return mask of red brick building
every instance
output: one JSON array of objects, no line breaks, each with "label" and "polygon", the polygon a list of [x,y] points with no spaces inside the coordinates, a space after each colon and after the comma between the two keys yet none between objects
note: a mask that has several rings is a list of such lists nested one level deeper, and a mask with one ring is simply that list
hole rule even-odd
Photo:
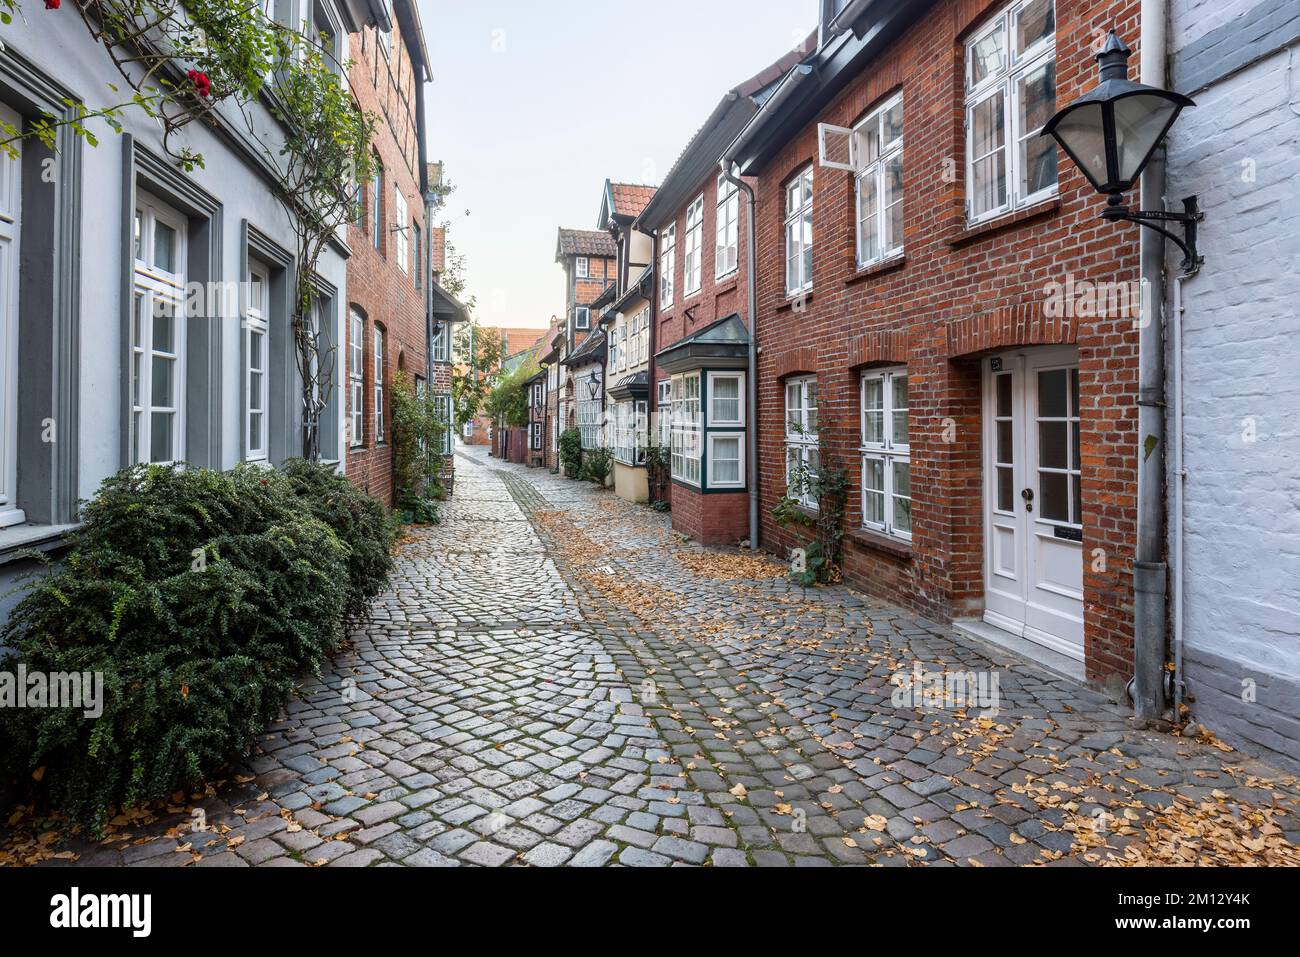
[{"label": "red brick building", "polygon": [[352,252],[347,274],[349,298],[341,382],[347,417],[346,471],[356,483],[391,506],[393,498],[391,431],[391,393],[395,372],[404,371],[418,389],[428,388],[427,344],[428,320],[425,218],[428,184],[421,108],[423,84],[429,80],[428,60],[416,5],[408,0],[395,0],[390,24],[372,23],[350,38],[352,65],[348,80],[361,109],[380,117],[373,145],[377,161],[377,176],[360,191],[357,220],[349,226],[347,240]]},{"label": "red brick building", "polygon": [[802,55],[794,52],[728,92],[687,146],[635,222],[635,229],[655,237],[656,291],[651,294],[651,353],[655,354],[650,387],[654,443],[669,450],[671,514],[674,528],[706,544],[733,544],[749,538],[749,447],[752,437],[749,407],[748,251],[744,241],[750,213],[745,192],[720,174],[719,156],[756,114],[764,97]]},{"label": "red brick building", "polygon": [[1129,290],[1138,280],[1137,231],[1102,222],[1095,192],[1038,128],[1056,109],[1095,83],[1094,44],[1113,26],[1135,47],[1140,43],[1137,0],[949,0],[848,6],[828,1],[819,47],[785,78],[726,154],[757,185],[758,418],[762,546],[783,554],[800,540],[771,517],[794,466],[844,466],[849,477],[844,568],[847,579],[873,594],[938,619],[966,620],[973,630],[1099,682],[1119,682],[1131,675],[1137,433],[1137,312],[1073,293],[1100,284]]}]

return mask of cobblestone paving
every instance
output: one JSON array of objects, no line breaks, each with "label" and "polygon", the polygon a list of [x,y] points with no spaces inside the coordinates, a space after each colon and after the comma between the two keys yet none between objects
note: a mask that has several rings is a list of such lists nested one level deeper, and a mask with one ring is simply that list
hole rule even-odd
[{"label": "cobblestone paving", "polygon": [[[1103,863],[1155,842],[1175,849],[1189,819],[1216,821],[1209,842],[1246,861],[1253,850],[1295,851],[1297,781],[1208,743],[1131,729],[1123,711],[1100,695],[845,588],[800,589],[777,566],[749,557],[743,574],[671,532],[668,518],[582,484],[491,460],[474,450],[458,457],[456,493],[440,526],[421,531],[403,551],[394,583],[320,678],[307,683],[236,783],[202,804],[209,830],[191,833],[189,809],[117,833],[113,842],[77,848],[78,863],[203,866],[556,866],[683,866],[974,865]],[[997,709],[897,705],[897,675],[912,673],[919,661],[930,671],[999,676]]]}]

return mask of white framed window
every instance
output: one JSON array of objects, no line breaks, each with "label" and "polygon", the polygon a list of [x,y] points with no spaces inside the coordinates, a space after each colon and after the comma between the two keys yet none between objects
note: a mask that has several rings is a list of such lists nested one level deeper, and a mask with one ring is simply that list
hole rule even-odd
[{"label": "white framed window", "polygon": [[383,252],[383,221],[382,199],[384,192],[384,172],[382,164],[376,163],[374,179],[371,190],[373,199],[371,224],[373,245],[376,250]]},{"label": "white framed window", "polygon": [[590,308],[587,306],[576,306],[574,309],[574,326],[575,330],[588,330],[590,327]]},{"label": "white framed window", "polygon": [[575,264],[576,278],[585,279],[589,277],[589,261],[587,257],[577,257]]},{"label": "white framed window", "polygon": [[739,193],[738,186],[720,173],[717,179],[716,195],[715,244],[715,278],[721,278],[735,272],[738,268],[738,239]]},{"label": "white framed window", "polygon": [[450,324],[446,322],[439,322],[438,329],[433,338],[432,349],[432,362],[450,362],[449,354]]},{"label": "white framed window", "polygon": [[603,447],[603,390],[599,388],[595,389],[596,394],[592,396],[589,384],[589,375],[579,378],[576,384],[576,423],[580,433],[581,445],[585,451]]},{"label": "white framed window", "polygon": [[744,373],[734,372],[709,372],[708,376],[709,388],[709,426],[744,426],[745,420]]},{"label": "white framed window", "polygon": [[534,451],[542,450],[542,423],[538,422],[531,422],[529,427],[530,429],[530,449]]},{"label": "white framed window", "polygon": [[185,330],[184,290],[187,229],[182,216],[142,191],[137,196],[134,226],[134,249],[131,392],[132,402],[132,460],[137,463],[172,463],[184,460]]},{"label": "white framed window", "polygon": [[245,459],[249,461],[263,461],[268,458],[267,413],[269,398],[268,356],[269,338],[268,308],[269,292],[269,274],[262,266],[250,263],[248,274],[248,289],[244,320],[245,340],[244,345],[245,365],[244,388],[245,428]]},{"label": "white framed window", "polygon": [[745,434],[741,432],[711,432],[708,436],[708,483],[711,488],[745,487]]},{"label": "white framed window", "polygon": [[614,428],[614,453],[617,460],[625,465],[638,466],[644,464],[645,458],[647,403],[643,400],[629,400],[616,403],[613,408]]},{"label": "white framed window", "polygon": [[452,418],[452,400],[450,394],[442,393],[432,395],[434,410],[439,419],[445,423],[439,444],[438,450],[442,455],[450,454],[452,447],[452,430],[454,425]]},{"label": "white framed window", "polygon": [[657,440],[659,447],[668,448],[671,440],[671,381],[666,379],[657,383]]},{"label": "white framed window", "polygon": [[[23,142],[20,138],[9,145],[14,155],[0,154],[0,528],[23,523],[27,517],[17,501],[18,406],[19,338],[19,262],[22,228],[22,154]],[[17,113],[0,103],[0,118],[16,129],[22,129],[23,122]]]},{"label": "white framed window", "polygon": [[672,477],[691,485],[700,486],[702,441],[700,390],[700,374],[697,372],[671,377],[670,439],[670,469]]},{"label": "white framed window", "polygon": [[819,452],[817,388],[815,375],[787,379],[785,386],[785,435],[787,492],[804,506],[813,509],[819,507],[816,498],[806,486],[809,479],[816,475],[819,465]]},{"label": "white framed window", "polygon": [[702,193],[688,208],[686,216],[686,232],[684,242],[684,295],[688,297],[700,291],[702,282],[702,244],[704,199]]},{"label": "white framed window", "polygon": [[354,308],[349,315],[349,342],[348,365],[349,397],[349,444],[353,447],[362,446],[364,439],[364,357],[364,321]]},{"label": "white framed window", "polygon": [[413,284],[416,289],[421,288],[424,262],[423,255],[422,233],[420,227],[412,223],[412,260],[413,266],[412,270]]},{"label": "white framed window", "polygon": [[1055,0],[1021,0],[1003,9],[966,43],[966,151],[967,221],[974,223],[1047,199],[1057,193],[1057,155],[1054,140],[1037,134],[1056,109]]},{"label": "white framed window", "polygon": [[906,367],[866,371],[860,379],[860,445],[862,476],[862,525],[904,540],[910,540],[912,535],[909,442],[908,381]]},{"label": "white framed window", "polygon": [[867,116],[854,131],[858,146],[856,186],[856,228],[857,260],[859,268],[891,258],[903,252],[903,110],[902,95],[898,94]]},{"label": "white framed window", "polygon": [[672,223],[660,232],[659,281],[660,295],[660,308],[667,308],[673,304],[675,292],[675,258],[676,224]]},{"label": "white framed window", "polygon": [[785,245],[786,271],[785,289],[787,296],[792,297],[812,287],[813,245],[812,223],[813,201],[813,168],[809,165],[787,185],[785,191]]},{"label": "white framed window", "polygon": [[376,445],[385,443],[384,375],[385,335],[383,330],[376,327],[373,334],[373,377],[375,441]]},{"label": "white framed window", "polygon": [[409,266],[408,260],[410,255],[408,237],[408,231],[410,227],[407,202],[399,187],[394,186],[394,218],[395,256],[398,266],[404,273],[408,272]]}]

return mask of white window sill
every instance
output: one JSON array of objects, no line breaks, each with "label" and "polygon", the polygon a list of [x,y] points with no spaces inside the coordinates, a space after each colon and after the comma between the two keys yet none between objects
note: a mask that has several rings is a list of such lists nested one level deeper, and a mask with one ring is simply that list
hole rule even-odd
[{"label": "white window sill", "polygon": [[38,548],[43,545],[54,544],[69,532],[78,527],[78,523],[51,525],[25,523],[0,529],[0,564],[13,560],[19,557],[16,553],[26,548]]}]

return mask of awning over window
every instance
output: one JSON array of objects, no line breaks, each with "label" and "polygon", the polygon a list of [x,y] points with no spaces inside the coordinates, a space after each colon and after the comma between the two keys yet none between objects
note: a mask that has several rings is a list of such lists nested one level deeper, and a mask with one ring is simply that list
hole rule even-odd
[{"label": "awning over window", "polygon": [[738,313],[732,313],[660,351],[655,357],[659,369],[670,374],[691,371],[704,368],[717,369],[748,368],[749,332]]}]

